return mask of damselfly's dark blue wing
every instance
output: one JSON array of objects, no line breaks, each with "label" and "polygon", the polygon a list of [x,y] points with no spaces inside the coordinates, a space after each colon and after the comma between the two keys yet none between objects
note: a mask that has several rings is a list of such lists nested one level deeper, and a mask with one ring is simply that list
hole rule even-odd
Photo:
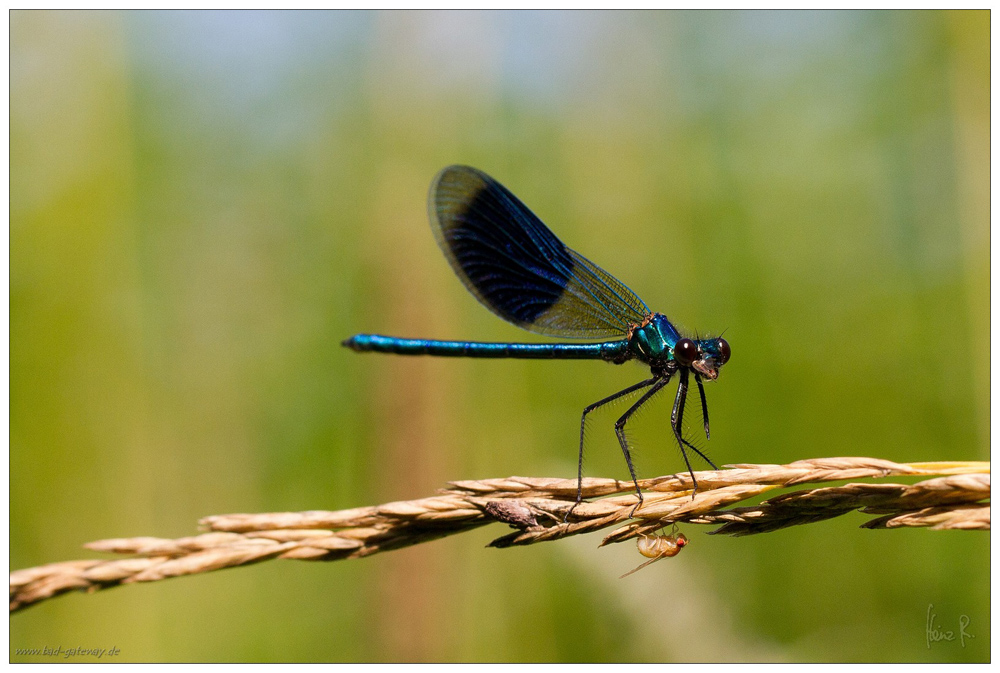
[{"label": "damselfly's dark blue wing", "polygon": [[489,309],[509,322],[534,332],[562,337],[599,339],[624,336],[631,324],[641,322],[650,312],[643,302],[623,284],[591,262],[567,247],[518,199],[500,184],[482,172],[466,166],[451,166],[441,171],[432,183],[429,201],[430,217],[435,236],[455,272],[474,296]]}]

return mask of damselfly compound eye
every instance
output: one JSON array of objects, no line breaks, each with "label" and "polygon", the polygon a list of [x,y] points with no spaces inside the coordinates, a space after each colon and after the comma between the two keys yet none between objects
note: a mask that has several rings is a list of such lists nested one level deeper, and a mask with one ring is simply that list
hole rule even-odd
[{"label": "damselfly compound eye", "polygon": [[699,350],[696,344],[690,339],[684,338],[677,342],[673,349],[674,355],[674,359],[681,365],[686,367],[691,365],[695,360],[699,359]]},{"label": "damselfly compound eye", "polygon": [[731,354],[731,350],[730,346],[726,340],[720,337],[716,341],[716,347],[719,353],[719,364],[725,364],[730,358]]}]

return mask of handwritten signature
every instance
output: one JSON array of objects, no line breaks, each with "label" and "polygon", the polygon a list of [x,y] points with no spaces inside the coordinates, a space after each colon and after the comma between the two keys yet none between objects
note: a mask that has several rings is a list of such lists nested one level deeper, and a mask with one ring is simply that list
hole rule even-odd
[{"label": "handwritten signature", "polygon": [[[935,613],[933,604],[929,604],[927,609],[926,630],[926,638],[927,648],[930,649],[932,644],[942,641],[946,641],[950,642],[956,640],[956,632],[952,630],[946,630],[937,626],[935,622],[938,616]],[[971,620],[968,616],[963,614],[959,618],[957,636],[962,647],[966,647],[966,640],[975,638],[975,635],[971,634],[966,630],[969,625]]]}]

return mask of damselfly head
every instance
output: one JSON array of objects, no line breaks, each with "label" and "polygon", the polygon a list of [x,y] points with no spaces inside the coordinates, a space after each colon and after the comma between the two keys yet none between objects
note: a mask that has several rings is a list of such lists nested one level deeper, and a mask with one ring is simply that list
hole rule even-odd
[{"label": "damselfly head", "polygon": [[679,340],[673,348],[673,354],[675,361],[682,366],[692,368],[699,374],[710,380],[717,380],[721,367],[730,359],[731,350],[727,341],[720,337],[709,339],[700,339],[696,341],[686,338]]}]

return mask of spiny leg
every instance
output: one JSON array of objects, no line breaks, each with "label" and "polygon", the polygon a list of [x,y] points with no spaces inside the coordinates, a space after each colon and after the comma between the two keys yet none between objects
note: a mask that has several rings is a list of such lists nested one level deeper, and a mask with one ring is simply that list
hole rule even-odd
[{"label": "spiny leg", "polygon": [[586,407],[583,411],[581,421],[580,443],[578,463],[578,485],[576,501],[564,517],[564,521],[567,521],[570,515],[575,508],[582,500],[582,485],[585,425],[587,416],[589,413],[605,405],[631,393],[654,384],[658,379],[654,377],[628,387],[614,394],[600,400]]},{"label": "spiny leg", "polygon": [[[710,440],[709,427],[709,419],[707,405],[707,401],[701,376],[696,372],[694,376],[699,389],[703,413],[704,425],[706,433],[706,438]],[[686,440],[683,441],[708,463],[714,470],[720,469],[702,452],[694,445]],[[683,408],[680,413],[683,415]]]},{"label": "spiny leg", "polygon": [[688,383],[688,369],[681,369],[677,391],[671,417],[671,425],[676,438],[679,443],[682,454],[693,482],[694,492],[697,492],[697,482],[685,450],[686,441],[682,436],[681,427],[686,398]]},{"label": "spiny leg", "polygon": [[706,439],[710,439],[709,422],[709,417],[706,396],[702,379],[700,374],[696,373],[694,375],[699,391],[703,413],[704,427],[706,435]]},{"label": "spiny leg", "polygon": [[638,409],[669,382],[670,376],[668,375],[659,379],[653,384],[652,388],[648,391],[618,419],[615,424],[615,430],[625,457],[638,497],[639,501],[633,509],[630,516],[634,514],[643,501],[642,494],[639,487],[634,467],[632,463],[627,441],[624,432],[624,427],[631,415],[635,413]]},{"label": "spiny leg", "polygon": [[680,369],[681,374],[671,418],[671,423],[676,438],[679,443],[684,459],[693,483],[693,489],[692,498],[697,491],[697,482],[685,450],[685,446],[689,447],[705,460],[714,468],[719,469],[698,448],[682,437],[682,430],[683,416],[686,400],[688,385],[688,370]]},{"label": "spiny leg", "polygon": [[683,443],[689,448],[696,452],[705,462],[715,470],[719,469],[717,465],[694,445],[690,442],[682,438]]}]

